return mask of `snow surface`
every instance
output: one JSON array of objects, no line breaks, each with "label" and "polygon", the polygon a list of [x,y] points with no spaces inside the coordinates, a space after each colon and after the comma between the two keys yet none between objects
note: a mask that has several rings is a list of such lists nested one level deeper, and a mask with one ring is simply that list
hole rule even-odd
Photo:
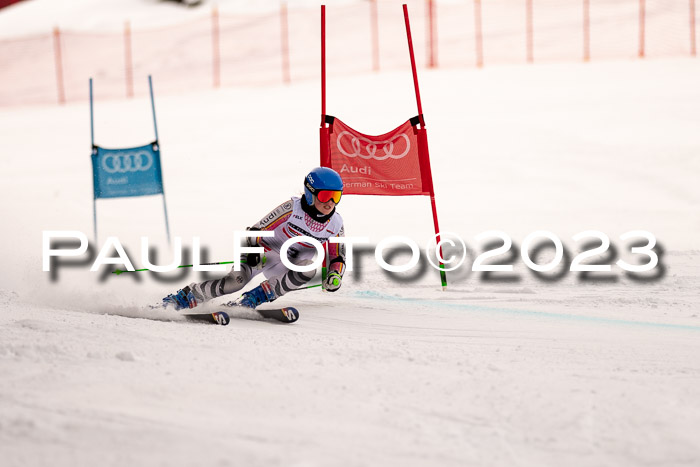
[{"label": "snow surface", "polygon": [[[50,273],[42,272],[41,242],[43,230],[77,230],[87,233],[95,254],[108,234],[119,237],[137,268],[142,264],[139,237],[147,234],[157,248],[159,264],[173,258],[165,240],[161,197],[98,201],[99,244],[93,242],[89,117],[88,103],[0,109],[3,266],[0,294],[0,457],[2,465],[348,465],[582,465],[700,465],[700,296],[700,169],[699,62],[693,58],[580,64],[488,67],[482,70],[420,71],[441,228],[459,235],[471,246],[466,265],[448,276],[448,291],[440,290],[438,274],[423,262],[409,274],[389,275],[375,265],[372,247],[356,252],[355,268],[336,295],[310,289],[286,295],[277,303],[299,307],[300,322],[286,326],[241,316],[226,327],[188,323],[175,313],[148,310],[147,305],[201,276],[190,273],[113,275],[109,265],[92,274],[90,258],[67,259]],[[301,191],[301,179],[318,161],[319,86],[311,81],[288,86],[232,88],[159,97],[156,83],[156,103],[171,231],[188,247],[200,235],[208,260],[231,260],[233,231],[245,228],[282,200]],[[519,258],[519,246],[530,232],[547,229],[563,239],[570,261],[582,247],[570,237],[591,228],[608,234],[616,254],[593,258],[599,262],[636,261],[620,235],[631,230],[647,229],[658,238],[661,263],[651,274],[629,275],[614,265],[611,273],[578,274],[562,268],[537,276]],[[381,134],[416,114],[409,72],[354,76],[329,82],[328,112],[366,133]],[[388,235],[407,235],[423,246],[433,234],[428,198],[346,197],[339,206],[349,236],[369,236],[373,245]],[[137,146],[154,138],[149,101],[141,99],[100,102],[96,103],[96,142],[106,147]],[[498,228],[513,238],[515,272],[484,275],[469,271],[476,253],[485,250],[475,235]],[[538,262],[547,262],[552,250],[543,250]]]}]

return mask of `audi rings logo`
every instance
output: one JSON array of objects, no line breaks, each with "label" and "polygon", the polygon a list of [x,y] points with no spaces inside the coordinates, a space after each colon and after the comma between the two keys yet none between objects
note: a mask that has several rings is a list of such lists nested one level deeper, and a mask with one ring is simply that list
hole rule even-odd
[{"label": "audi rings logo", "polygon": [[[342,131],[337,138],[337,146],[340,152],[348,157],[355,157],[359,156],[363,159],[374,159],[380,161],[388,159],[400,159],[407,155],[411,147],[409,137],[403,133],[390,140],[382,141],[373,141],[367,138],[356,135],[348,131]],[[394,153],[400,151],[400,153]],[[405,147],[401,150],[404,145]]]},{"label": "audi rings logo", "polygon": [[118,153],[105,155],[102,160],[101,166],[104,171],[111,174],[116,173],[141,172],[149,170],[153,164],[153,158],[152,154],[146,151],[135,151],[137,152],[125,153]]}]

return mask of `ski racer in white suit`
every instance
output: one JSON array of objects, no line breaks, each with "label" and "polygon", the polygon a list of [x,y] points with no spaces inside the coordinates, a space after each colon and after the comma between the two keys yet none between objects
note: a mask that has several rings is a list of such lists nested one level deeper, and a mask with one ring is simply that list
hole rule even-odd
[{"label": "ski racer in white suit", "polygon": [[[173,305],[176,309],[193,308],[206,301],[241,290],[261,271],[267,279],[255,288],[245,293],[234,304],[255,308],[261,303],[270,302],[290,291],[300,288],[314,277],[315,271],[299,272],[288,269],[280,259],[281,246],[290,238],[300,236],[312,237],[322,244],[327,243],[328,254],[328,274],[322,285],[325,290],[333,292],[340,288],[345,267],[345,245],[327,242],[330,237],[344,237],[344,228],[342,218],[336,211],[336,206],[342,196],[343,182],[339,174],[330,168],[318,167],[306,175],[304,184],[305,192],[303,198],[294,197],[278,206],[248,230],[274,232],[274,237],[250,237],[247,245],[264,247],[264,257],[256,253],[241,254],[243,261],[239,271],[231,270],[224,278],[190,284],[163,299],[163,306]],[[298,241],[289,247],[287,254],[290,263],[301,266],[311,264],[317,249],[313,245]]]}]

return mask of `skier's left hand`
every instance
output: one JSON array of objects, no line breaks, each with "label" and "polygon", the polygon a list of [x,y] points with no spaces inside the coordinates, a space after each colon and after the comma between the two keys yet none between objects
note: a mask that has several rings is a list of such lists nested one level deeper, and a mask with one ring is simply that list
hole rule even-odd
[{"label": "skier's left hand", "polygon": [[342,276],[337,272],[334,271],[329,273],[325,280],[323,282],[323,289],[329,292],[335,292],[341,287],[342,283]]}]

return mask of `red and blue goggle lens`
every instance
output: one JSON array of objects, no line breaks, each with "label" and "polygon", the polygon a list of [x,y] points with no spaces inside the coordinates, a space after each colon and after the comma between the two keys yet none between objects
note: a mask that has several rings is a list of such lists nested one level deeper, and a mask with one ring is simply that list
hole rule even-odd
[{"label": "red and blue goggle lens", "polygon": [[320,202],[325,203],[332,199],[337,205],[340,200],[342,195],[342,191],[336,190],[323,190],[316,194],[317,198]]}]

